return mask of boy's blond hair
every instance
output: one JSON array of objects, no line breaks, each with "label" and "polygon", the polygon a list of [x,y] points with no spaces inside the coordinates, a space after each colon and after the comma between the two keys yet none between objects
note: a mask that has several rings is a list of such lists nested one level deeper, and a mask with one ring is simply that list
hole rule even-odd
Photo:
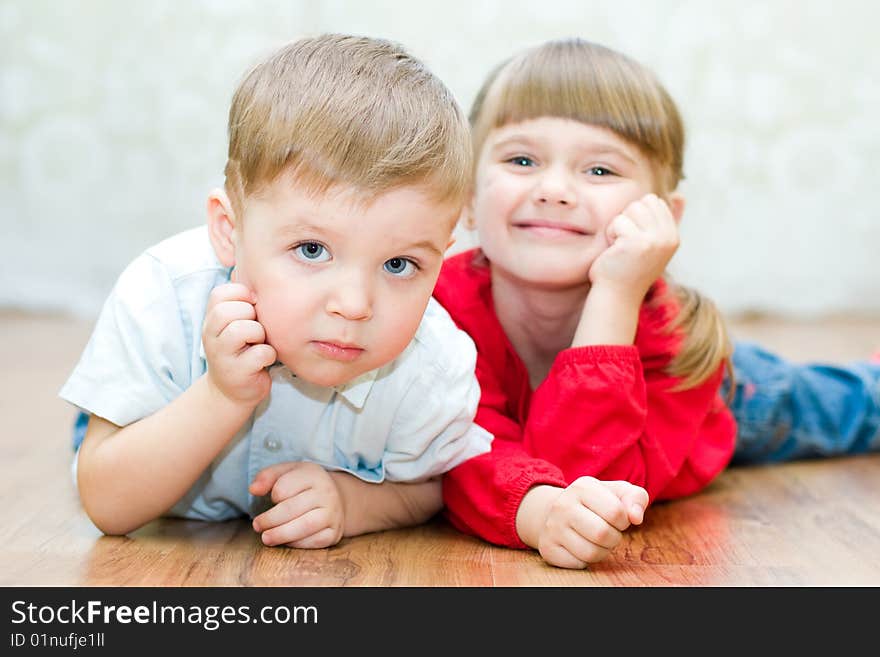
[{"label": "boy's blond hair", "polygon": [[245,199],[276,179],[283,171],[292,173],[297,184],[311,193],[323,193],[336,184],[355,188],[366,201],[405,184],[421,187],[432,200],[458,207],[465,203],[470,187],[471,153],[467,120],[448,88],[420,62],[395,43],[381,39],[337,34],[327,34],[291,42],[249,70],[235,91],[229,114],[228,132],[229,142],[225,187],[237,213],[241,213]]},{"label": "boy's blond hair", "polygon": [[[475,98],[470,115],[474,152],[477,159],[490,132],[505,125],[546,116],[566,118],[607,128],[639,149],[653,165],[658,195],[670,194],[684,177],[683,168],[685,133],[681,116],[672,98],[652,72],[643,65],[621,53],[583,39],[562,39],[548,42],[523,52],[504,62],[490,74]],[[666,370],[679,379],[677,390],[693,387],[712,376],[723,361],[732,375],[729,358],[732,350],[723,318],[712,301],[691,288],[671,283],[670,288],[676,297],[677,313],[669,322],[669,329],[682,334],[682,345]]]}]

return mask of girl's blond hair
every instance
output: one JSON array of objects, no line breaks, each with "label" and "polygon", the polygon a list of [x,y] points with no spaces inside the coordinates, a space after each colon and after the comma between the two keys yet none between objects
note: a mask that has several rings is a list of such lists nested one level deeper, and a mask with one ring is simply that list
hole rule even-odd
[{"label": "girl's blond hair", "polygon": [[381,39],[339,34],[327,34],[291,42],[249,70],[235,90],[229,113],[226,190],[238,212],[245,198],[273,181],[282,171],[294,174],[296,182],[312,193],[320,193],[335,185],[351,186],[368,199],[403,185],[419,185],[434,200],[461,207],[470,191],[471,148],[467,120],[448,88],[418,60],[395,43]]},{"label": "girl's blond hair", "polygon": [[[475,166],[487,137],[492,130],[508,124],[548,116],[570,119],[608,129],[638,148],[652,164],[660,196],[670,194],[684,177],[683,164],[685,133],[681,117],[673,99],[650,70],[627,56],[603,46],[580,39],[554,40],[525,51],[501,64],[490,74],[475,98],[470,115]],[[686,389],[698,385],[714,374],[723,362],[731,372],[730,359],[732,349],[723,318],[712,301],[695,290],[669,281],[678,311],[667,327],[682,336],[681,348],[667,366],[667,373],[679,379],[675,389]],[[663,303],[662,298],[650,303]]]}]

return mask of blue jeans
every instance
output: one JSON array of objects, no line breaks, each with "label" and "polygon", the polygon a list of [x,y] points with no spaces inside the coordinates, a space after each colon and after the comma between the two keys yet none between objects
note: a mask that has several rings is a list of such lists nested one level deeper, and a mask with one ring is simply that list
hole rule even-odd
[{"label": "blue jeans", "polygon": [[[843,365],[793,363],[781,358],[750,342],[735,342],[732,360],[735,380],[733,398],[729,404],[738,424],[737,440],[733,463],[775,462],[804,458],[856,454],[880,449],[880,364],[861,361]],[[725,379],[721,394],[727,399],[731,381]]]}]

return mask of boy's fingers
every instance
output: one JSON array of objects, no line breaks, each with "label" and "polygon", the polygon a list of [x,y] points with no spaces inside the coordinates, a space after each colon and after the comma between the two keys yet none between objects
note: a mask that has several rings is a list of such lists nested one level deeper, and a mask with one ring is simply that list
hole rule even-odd
[{"label": "boy's fingers", "polygon": [[247,347],[240,357],[244,359],[244,363],[249,369],[258,370],[266,368],[274,364],[277,360],[277,354],[274,348],[267,344],[257,344]]},{"label": "boy's fingers", "polygon": [[326,518],[323,509],[312,509],[290,521],[262,532],[261,539],[265,545],[279,545],[295,543],[303,540],[327,528]]},{"label": "boy's fingers", "polygon": [[256,313],[253,305],[242,301],[227,301],[211,309],[206,315],[205,322],[204,335],[217,338],[232,322],[239,320],[256,320]]},{"label": "boy's fingers", "polygon": [[251,304],[255,303],[255,299],[252,291],[246,286],[240,283],[227,283],[213,288],[210,293],[207,306],[208,311],[214,306],[227,301],[242,301]]},{"label": "boy's fingers", "polygon": [[314,534],[298,541],[290,542],[286,544],[290,547],[308,549],[316,549],[333,546],[338,542],[336,531],[333,527],[327,527]]},{"label": "boy's fingers", "polygon": [[238,351],[245,348],[249,345],[261,344],[265,342],[265,331],[262,325],[257,321],[246,319],[233,319],[221,332],[217,338],[226,351],[233,350]]},{"label": "boy's fingers", "polygon": [[315,481],[313,475],[306,469],[301,468],[304,463],[300,462],[281,475],[272,487],[271,496],[272,501],[277,504],[289,498],[292,498],[312,489]]},{"label": "boy's fingers", "polygon": [[255,531],[262,532],[292,521],[318,506],[316,499],[313,495],[303,494],[292,497],[283,500],[257,516],[253,519],[252,524]]},{"label": "boy's fingers", "polygon": [[261,496],[267,494],[274,486],[277,480],[285,473],[296,467],[296,462],[282,462],[267,467],[259,471],[255,476],[249,487],[249,492],[254,495]]}]

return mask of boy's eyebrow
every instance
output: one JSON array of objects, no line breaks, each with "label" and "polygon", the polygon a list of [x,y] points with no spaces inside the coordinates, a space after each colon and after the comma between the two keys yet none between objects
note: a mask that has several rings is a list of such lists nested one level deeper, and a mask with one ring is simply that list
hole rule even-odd
[{"label": "boy's eyebrow", "polygon": [[443,253],[432,241],[428,240],[424,240],[411,244],[402,251],[407,251],[411,249],[421,249],[430,251],[437,255],[442,257]]},{"label": "boy's eyebrow", "polygon": [[317,224],[306,221],[299,221],[294,224],[286,224],[278,228],[279,235],[285,236],[290,234],[294,235],[305,232],[312,233],[317,233],[325,235],[334,234],[333,231],[329,231],[324,227]]}]

